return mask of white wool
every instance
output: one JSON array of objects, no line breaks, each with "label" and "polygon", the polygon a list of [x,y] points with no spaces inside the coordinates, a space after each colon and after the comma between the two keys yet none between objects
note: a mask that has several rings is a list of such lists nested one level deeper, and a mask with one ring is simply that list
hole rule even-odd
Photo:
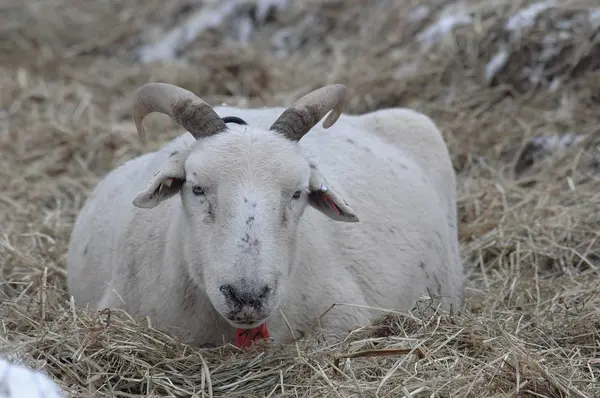
[{"label": "white wool", "polygon": [[66,396],[61,390],[59,386],[46,375],[39,371],[34,370],[23,365],[17,364],[10,362],[5,358],[0,358],[0,398],[66,398]]}]

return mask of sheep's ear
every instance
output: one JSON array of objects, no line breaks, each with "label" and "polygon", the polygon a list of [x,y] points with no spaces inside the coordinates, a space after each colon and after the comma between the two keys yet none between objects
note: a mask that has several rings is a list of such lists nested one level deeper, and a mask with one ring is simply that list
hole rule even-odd
[{"label": "sheep's ear", "polygon": [[153,208],[163,201],[179,193],[185,181],[185,173],[184,162],[187,155],[177,152],[173,152],[169,158],[155,175],[145,189],[138,194],[133,201],[134,206],[140,208]]},{"label": "sheep's ear", "polygon": [[355,213],[337,191],[331,186],[328,183],[315,164],[311,164],[311,175],[309,185],[310,192],[308,196],[308,202],[311,206],[324,214],[333,220],[347,222],[358,222],[359,220]]}]

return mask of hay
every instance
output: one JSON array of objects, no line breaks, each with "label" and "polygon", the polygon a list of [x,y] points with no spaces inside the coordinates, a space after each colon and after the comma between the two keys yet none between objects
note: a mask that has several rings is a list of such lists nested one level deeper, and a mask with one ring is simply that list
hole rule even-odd
[{"label": "hay", "polygon": [[[180,23],[198,4],[189,2],[127,2],[118,0],[76,3],[71,0],[29,1],[6,0],[0,7],[0,172],[5,189],[0,192],[0,346],[4,352],[18,352],[31,366],[42,367],[75,397],[106,396],[225,396],[229,397],[306,396],[600,397],[600,319],[599,266],[600,185],[596,176],[578,167],[583,152],[593,150],[600,120],[599,105],[598,27],[584,2],[562,1],[559,8],[542,10],[526,32],[516,36],[505,30],[508,19],[533,2],[441,1],[412,2],[370,1],[303,1],[275,13],[252,32],[247,45],[236,43],[227,27],[210,30],[182,48],[183,59],[141,65],[135,58],[136,49],[155,40],[155,26],[165,32]],[[315,333],[291,346],[264,345],[245,352],[229,346],[204,351],[188,347],[149,326],[146,319],[132,319],[120,312],[98,313],[73,307],[65,291],[65,253],[72,222],[90,189],[109,169],[143,152],[154,149],[182,131],[172,122],[159,116],[148,118],[149,144],[141,145],[132,122],[129,97],[140,84],[158,80],[184,85],[210,102],[246,106],[282,105],[325,83],[344,82],[353,93],[348,113],[358,113],[389,106],[408,106],[430,114],[442,128],[458,174],[461,246],[469,281],[465,309],[459,314],[437,313],[434,302],[424,301],[410,314],[389,314],[375,323],[338,338]],[[529,164],[526,181],[513,179],[513,171],[524,146],[536,136],[589,135],[594,139],[574,144],[569,155],[549,163]],[[461,16],[447,35],[422,34],[441,20],[448,26],[455,15]],[[490,61],[505,49],[505,55],[491,68]]]}]

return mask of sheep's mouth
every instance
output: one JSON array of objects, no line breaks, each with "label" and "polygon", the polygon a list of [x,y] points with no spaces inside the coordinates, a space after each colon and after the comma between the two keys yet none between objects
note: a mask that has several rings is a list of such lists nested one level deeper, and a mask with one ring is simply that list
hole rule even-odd
[{"label": "sheep's mouth", "polygon": [[259,327],[266,321],[270,314],[263,310],[260,305],[258,308],[251,306],[246,305],[242,306],[236,306],[236,308],[230,310],[223,314],[224,318],[234,327],[240,329],[251,329]]},{"label": "sheep's mouth", "polygon": [[254,322],[249,323],[245,322],[237,322],[229,318],[225,318],[231,325],[237,329],[246,329],[244,330],[258,328],[264,324],[266,322],[267,318],[266,317],[261,319]]}]

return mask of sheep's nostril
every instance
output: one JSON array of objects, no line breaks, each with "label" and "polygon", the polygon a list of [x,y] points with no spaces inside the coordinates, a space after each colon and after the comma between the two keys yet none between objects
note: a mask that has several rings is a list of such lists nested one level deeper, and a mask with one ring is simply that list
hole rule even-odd
[{"label": "sheep's nostril", "polygon": [[227,300],[231,302],[239,302],[241,305],[241,302],[236,289],[232,286],[232,285],[229,284],[225,285],[221,285],[220,290]]},{"label": "sheep's nostril", "polygon": [[259,297],[261,299],[263,299],[267,297],[271,291],[271,290],[268,286],[264,286]]}]

